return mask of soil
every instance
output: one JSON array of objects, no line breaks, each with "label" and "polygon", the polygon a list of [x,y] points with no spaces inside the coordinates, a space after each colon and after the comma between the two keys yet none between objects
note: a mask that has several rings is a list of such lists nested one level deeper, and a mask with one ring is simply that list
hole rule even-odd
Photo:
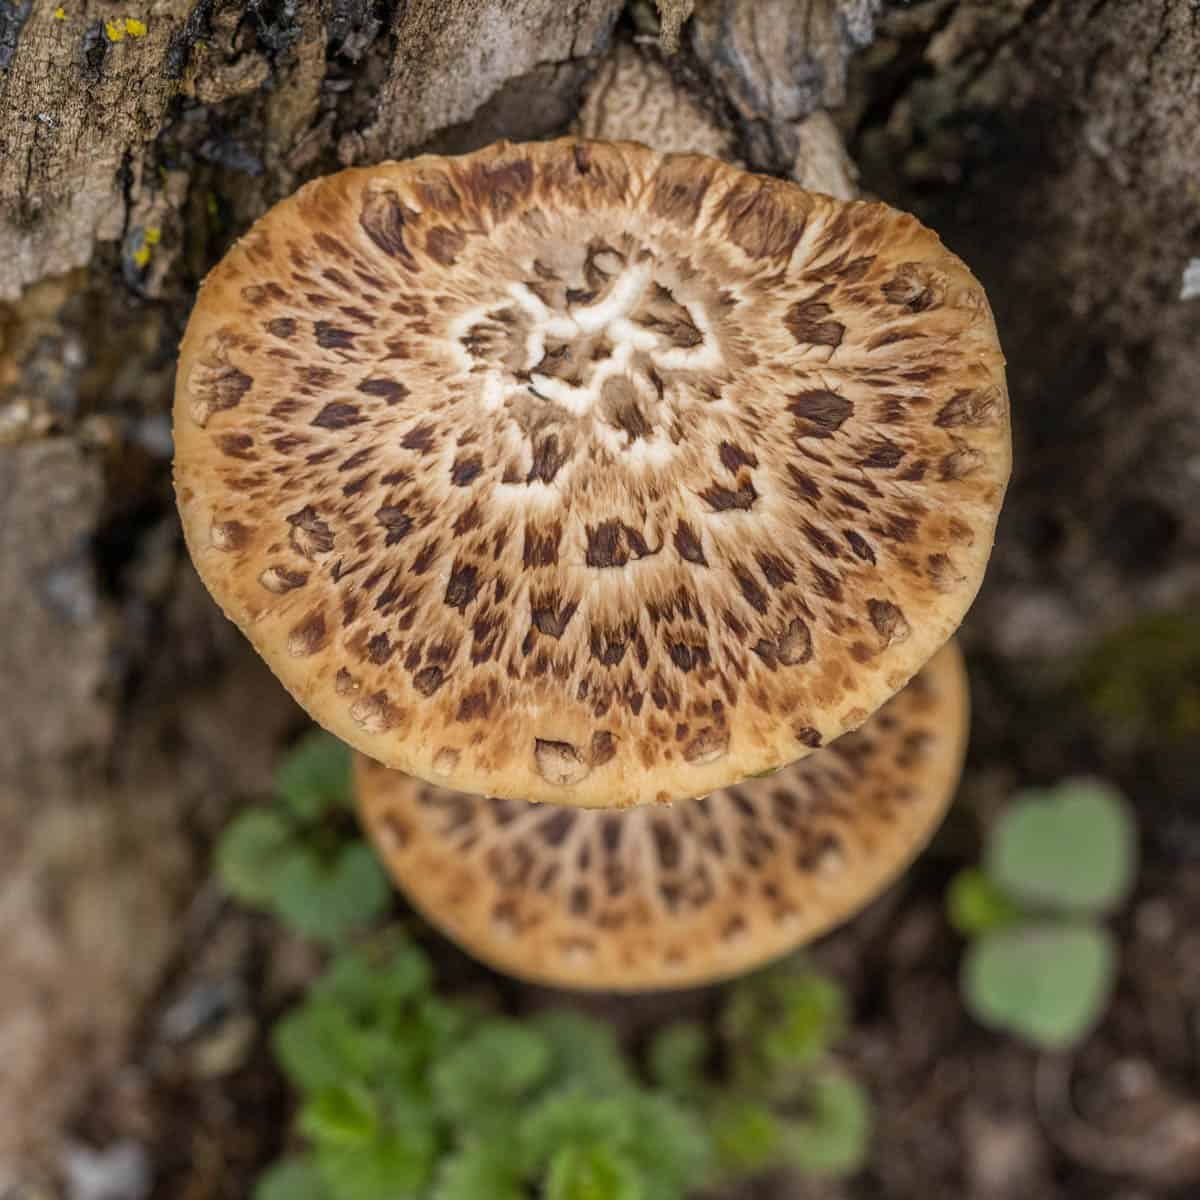
[{"label": "soil", "polygon": [[[1193,864],[1164,863],[1150,854],[1136,896],[1118,924],[1122,958],[1119,988],[1105,1020],[1077,1051],[1046,1057],[979,1028],[964,1011],[955,980],[962,943],[947,927],[942,906],[944,887],[976,829],[994,782],[976,769],[941,841],[894,891],[811,950],[811,960],[848,987],[854,1023],[838,1054],[870,1090],[876,1109],[870,1163],[860,1175],[836,1184],[782,1176],[755,1180],[721,1194],[722,1200],[905,1200],[921,1196],[961,1196],[981,1200],[1186,1199],[1200,1187],[1200,936],[1200,875]],[[197,897],[165,986],[144,1009],[129,1059],[99,1082],[76,1111],[70,1134],[81,1143],[105,1147],[129,1139],[145,1147],[156,1174],[154,1196],[182,1200],[240,1200],[256,1176],[286,1145],[290,1101],[265,1042],[272,1021],[320,967],[309,948],[282,935],[277,924],[232,910],[207,889]],[[658,1023],[683,1015],[710,1019],[721,1001],[719,988],[641,999],[578,996],[524,987],[481,968],[400,910],[432,953],[447,990],[485,997],[517,1015],[549,1006],[572,1006],[614,1024],[634,1053]]]},{"label": "soil", "polygon": [[[1179,299],[1182,271],[1200,252],[1200,12],[1193,0],[922,0],[878,6],[865,0],[797,0],[840,34],[812,56],[812,93],[769,112],[713,69],[686,31],[673,71],[722,111],[747,163],[781,172],[790,167],[788,125],[817,103],[833,106],[867,190],[918,213],[981,275],[995,306],[1010,365],[1018,465],[988,581],[963,633],[973,682],[974,734],[961,796],[938,841],[894,890],[810,952],[848,988],[855,1020],[840,1052],[874,1097],[877,1119],[868,1168],[843,1183],[764,1178],[740,1189],[736,1200],[1183,1200],[1200,1194],[1200,760],[1196,745],[1115,728],[1090,710],[1076,681],[1077,656],[1109,629],[1159,608],[1194,609],[1200,596],[1200,357],[1200,301]],[[549,61],[530,22],[506,86],[437,96],[434,108],[357,131],[355,113],[380,84],[403,96],[386,29],[397,5],[333,4],[344,27],[325,61],[313,4],[259,5],[256,41],[218,4],[168,5],[186,36],[212,46],[187,105],[173,104],[159,77],[101,138],[110,178],[62,200],[79,155],[50,153],[30,110],[18,143],[59,190],[44,210],[0,186],[0,226],[29,290],[0,312],[0,675],[5,681],[6,734],[0,745],[0,1198],[87,1200],[87,1154],[124,1146],[138,1162],[118,1200],[240,1200],[286,1142],[291,1101],[266,1048],[269,1026],[320,968],[311,950],[220,898],[208,869],[212,842],[231,812],[268,791],[272,763],[306,721],[207,598],[186,561],[170,501],[168,408],[173,351],[195,281],[235,230],[308,174],[438,137],[455,150],[502,133],[542,134],[571,116],[591,52],[599,52],[619,6],[594,0],[573,27],[556,25]],[[983,1030],[965,1014],[955,981],[962,945],[943,919],[943,890],[1011,791],[1086,772],[1120,783],[1138,811],[1143,856],[1137,892],[1120,917],[1121,973],[1116,999],[1096,1031],[1072,1053],[1045,1057]],[[446,988],[490,994],[511,1011],[574,1003],[613,1022],[634,1049],[655,1024],[682,1011],[711,1015],[719,992],[640,1000],[557,996],[494,976],[424,929]],[[51,39],[52,27],[1,1],[0,104],[23,103],[24,38]],[[451,54],[463,2],[443,25],[425,0],[407,7],[410,33]],[[101,92],[69,107],[70,148],[89,144],[96,108],[121,103]],[[137,230],[159,222],[168,234],[147,275],[130,268]],[[42,274],[29,232],[60,210]],[[100,48],[113,94],[130,45]],[[142,53],[188,53],[155,25]],[[259,161],[229,130],[255,129],[270,151]],[[264,70],[289,83],[274,92],[253,82]],[[710,29],[725,0],[702,0]]]}]

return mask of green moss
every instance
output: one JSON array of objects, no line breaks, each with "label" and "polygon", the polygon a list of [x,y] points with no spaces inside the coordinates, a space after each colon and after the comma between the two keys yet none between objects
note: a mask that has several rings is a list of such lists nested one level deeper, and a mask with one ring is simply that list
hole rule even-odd
[{"label": "green moss", "polygon": [[1082,661],[1077,678],[1087,705],[1094,715],[1136,738],[1180,742],[1200,735],[1200,614],[1194,611],[1175,611],[1149,615],[1110,633],[1093,647]]}]

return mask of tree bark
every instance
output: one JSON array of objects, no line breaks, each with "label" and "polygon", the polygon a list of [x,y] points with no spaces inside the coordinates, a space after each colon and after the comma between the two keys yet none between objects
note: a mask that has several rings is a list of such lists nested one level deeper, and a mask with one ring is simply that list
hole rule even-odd
[{"label": "tree bark", "polygon": [[509,137],[536,137],[563,120],[564,106],[581,81],[579,63],[602,48],[616,18],[620,0],[378,0],[259,0],[243,5],[204,0],[155,0],[139,18],[94,0],[59,8],[50,0],[23,0],[0,11],[0,159],[0,299],[11,299],[32,282],[88,263],[98,242],[121,241],[133,285],[142,282],[136,257],[150,219],[180,244],[187,240],[187,191],[171,173],[183,171],[190,185],[211,166],[224,189],[216,190],[241,216],[291,190],[300,176],[348,162],[401,156],[471,116],[506,86],[536,89],[542,103],[510,108]]},{"label": "tree bark", "polygon": [[1008,657],[1042,659],[1073,650],[1100,631],[1152,609],[1188,606],[1200,595],[1200,354],[1200,300],[1183,298],[1183,274],[1200,249],[1200,5],[1187,0],[928,0],[889,9],[874,46],[856,62],[852,104],[842,114],[868,187],[923,217],[969,262],[988,288],[1007,355],[1015,426],[1015,470],[987,586],[970,627],[988,647]]}]

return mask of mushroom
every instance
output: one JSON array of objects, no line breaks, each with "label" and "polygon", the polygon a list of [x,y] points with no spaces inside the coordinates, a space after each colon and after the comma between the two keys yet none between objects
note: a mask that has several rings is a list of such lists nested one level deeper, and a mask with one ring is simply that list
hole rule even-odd
[{"label": "mushroom", "polygon": [[360,817],[396,882],[428,920],[475,956],[506,973],[552,986],[632,992],[703,984],[739,974],[798,947],[854,914],[897,876],[931,836],[953,796],[966,742],[968,697],[961,655],[953,641],[859,730],[771,776],[753,779],[688,803],[616,813],[488,799],[438,788],[356,755],[355,779]]},{"label": "mushroom", "polygon": [[204,281],[181,348],[175,402],[176,490],[188,546],[205,584],[311,716],[367,756],[441,786],[488,795],[595,808],[691,798],[794,761],[858,726],[912,677],[957,628],[981,582],[1010,468],[1010,438],[1003,361],[985,292],[963,264],[914,218],[877,203],[842,202],[696,155],[662,155],[641,145],[564,139],[343,171],[308,184],[263,217]]}]

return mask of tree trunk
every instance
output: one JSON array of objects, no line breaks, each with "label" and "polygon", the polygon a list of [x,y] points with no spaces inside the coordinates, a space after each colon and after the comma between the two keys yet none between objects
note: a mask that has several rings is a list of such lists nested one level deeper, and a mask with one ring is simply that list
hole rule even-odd
[{"label": "tree trunk", "polygon": [[1189,0],[938,0],[890,10],[874,46],[856,62],[853,107],[845,114],[867,185],[924,218],[970,263],[989,289],[1008,359],[1016,438],[1016,473],[999,536],[1000,549],[974,626],[1002,654],[1040,657],[1077,647],[1098,631],[1151,609],[1183,606],[1200,593],[1200,354],[1200,300],[1184,298],[1183,277],[1200,247],[1200,6]]},{"label": "tree trunk", "polygon": [[[647,0],[597,0],[149,0],[142,7],[90,0],[0,0],[0,613],[0,670],[6,713],[0,748],[0,1045],[20,1047],[0,1064],[0,1191],[57,1138],[59,1122],[96,1074],[117,1061],[138,1006],[168,965],[181,908],[203,870],[207,843],[233,804],[265,789],[278,740],[301,718],[201,591],[182,553],[168,481],[173,353],[199,279],[256,216],[308,178],[354,163],[547,135],[567,127],[609,42],[646,33],[654,15]],[[1019,464],[991,577],[970,629],[976,644],[1013,659],[1081,643],[1109,621],[1195,595],[1200,585],[1200,357],[1200,301],[1180,299],[1183,270],[1200,251],[1200,9],[1191,0],[782,0],[699,0],[669,70],[731,136],[738,157],[759,170],[792,171],[803,117],[832,107],[870,191],[919,213],[979,272],[993,300],[1010,364]]]}]

